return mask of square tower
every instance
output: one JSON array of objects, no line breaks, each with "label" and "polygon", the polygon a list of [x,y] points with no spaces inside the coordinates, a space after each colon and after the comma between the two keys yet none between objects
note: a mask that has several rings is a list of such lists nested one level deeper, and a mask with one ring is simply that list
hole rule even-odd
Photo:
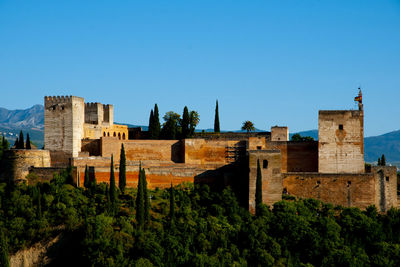
[{"label": "square tower", "polygon": [[271,127],[271,141],[289,141],[289,131],[288,127],[282,126],[273,126],[275,127]]},{"label": "square tower", "polygon": [[81,140],[83,136],[83,128],[85,117],[85,107],[83,98],[74,96],[45,96],[44,101],[45,107],[44,144],[44,148],[51,151],[59,151],[64,152],[66,157],[77,157],[79,152],[81,151]]},{"label": "square tower", "polygon": [[319,148],[318,153],[319,165],[318,163],[320,173],[365,173],[364,158],[364,137],[363,133],[364,117],[362,108],[359,110],[341,110],[319,111]]}]

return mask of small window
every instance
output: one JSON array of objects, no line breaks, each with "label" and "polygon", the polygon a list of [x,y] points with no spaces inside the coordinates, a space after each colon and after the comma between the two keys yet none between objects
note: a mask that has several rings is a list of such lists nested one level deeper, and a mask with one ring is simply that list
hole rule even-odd
[{"label": "small window", "polygon": [[351,181],[348,181],[347,183],[347,187],[350,187],[351,183]]},{"label": "small window", "polygon": [[106,135],[106,133],[104,131],[103,134],[104,138]]},{"label": "small window", "polygon": [[56,110],[56,106],[53,106],[52,109],[55,110]]},{"label": "small window", "polygon": [[343,130],[343,124],[339,124],[339,130]]},{"label": "small window", "polygon": [[268,160],[263,160],[263,168],[266,169],[268,168]]},{"label": "small window", "polygon": [[64,106],[62,106],[61,109],[64,110]]},{"label": "small window", "polygon": [[318,180],[316,183],[318,186],[321,184],[321,181]]},{"label": "small window", "polygon": [[108,138],[110,135],[109,131],[107,134]]},{"label": "small window", "polygon": [[387,175],[386,180],[388,183],[389,181],[389,177]]},{"label": "small window", "polygon": [[261,150],[263,148],[261,146],[257,146],[257,150]]}]

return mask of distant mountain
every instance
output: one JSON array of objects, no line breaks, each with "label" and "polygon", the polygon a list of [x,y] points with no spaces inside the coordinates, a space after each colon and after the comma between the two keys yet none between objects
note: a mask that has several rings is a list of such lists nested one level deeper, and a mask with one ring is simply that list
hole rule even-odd
[{"label": "distant mountain", "polygon": [[31,141],[35,144],[40,148],[43,147],[44,131],[44,107],[41,105],[34,105],[33,107],[23,110],[9,110],[4,108],[0,108],[0,133],[6,137],[10,142],[12,146],[16,138],[19,134],[21,129],[24,133],[25,138],[27,133],[29,133]]},{"label": "distant mountain", "polygon": [[[307,131],[297,132],[298,135],[299,133],[302,137],[306,137],[308,136],[314,138],[314,140],[318,140],[318,130],[311,130]],[[290,138],[295,134],[297,133],[291,133],[290,136]]]}]

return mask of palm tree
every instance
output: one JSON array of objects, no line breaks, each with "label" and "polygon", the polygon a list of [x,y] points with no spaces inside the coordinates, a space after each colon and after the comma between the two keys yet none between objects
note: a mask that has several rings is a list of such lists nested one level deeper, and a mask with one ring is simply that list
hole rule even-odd
[{"label": "palm tree", "polygon": [[255,129],[254,124],[250,121],[245,121],[245,123],[244,121],[241,129],[244,130],[246,130],[248,134],[250,131],[254,131]]}]

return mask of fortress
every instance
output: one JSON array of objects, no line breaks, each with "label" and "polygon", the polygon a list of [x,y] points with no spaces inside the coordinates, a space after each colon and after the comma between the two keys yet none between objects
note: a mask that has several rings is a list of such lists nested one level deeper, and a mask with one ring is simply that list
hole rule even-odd
[{"label": "fortress", "polygon": [[226,133],[199,134],[192,138],[180,140],[156,140],[134,139],[126,125],[113,124],[113,106],[96,103],[85,103],[83,98],[74,96],[45,97],[45,131],[44,150],[11,150],[7,152],[7,157],[12,164],[7,168],[13,180],[25,180],[27,174],[34,175],[43,180],[50,180],[54,172],[69,165],[73,166],[74,176],[77,185],[82,187],[85,167],[89,167],[90,175],[95,175],[97,182],[109,182],[111,155],[114,156],[116,177],[118,178],[120,149],[123,143],[127,161],[127,186],[133,187],[137,186],[139,161],[145,169],[149,188],[164,187],[185,182],[206,183],[217,186],[231,186],[241,193],[242,202],[248,204],[251,212],[255,209],[255,190],[257,166],[257,160],[261,162],[263,199],[268,206],[282,199],[282,193],[303,198],[314,198],[337,205],[365,208],[370,205],[375,205],[382,213],[393,207],[397,207],[397,167],[381,166],[365,167],[364,156],[364,114],[360,91],[359,110],[341,110],[319,111],[319,141],[289,142],[289,131],[287,127],[272,127],[270,132],[260,133]]}]

